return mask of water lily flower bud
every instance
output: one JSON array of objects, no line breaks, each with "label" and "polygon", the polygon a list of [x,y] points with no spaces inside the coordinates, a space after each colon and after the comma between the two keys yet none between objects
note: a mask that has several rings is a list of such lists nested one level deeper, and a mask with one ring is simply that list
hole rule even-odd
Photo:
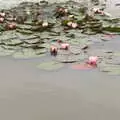
[{"label": "water lily flower bud", "polygon": [[72,28],[77,28],[78,26],[78,24],[76,23],[72,23]]},{"label": "water lily flower bud", "polygon": [[4,22],[4,18],[2,17],[0,17],[0,23],[3,23]]},{"label": "water lily flower bud", "polygon": [[42,25],[44,27],[48,27],[48,22],[43,22]]},{"label": "water lily flower bud", "polygon": [[61,49],[68,50],[68,49],[70,45],[67,43],[62,43],[61,45]]},{"label": "water lily flower bud", "polygon": [[96,56],[90,56],[88,62],[88,64],[93,65],[97,65],[98,57]]},{"label": "water lily flower bud", "polygon": [[50,50],[51,55],[56,56],[58,51],[58,48],[56,46],[52,46],[51,45]]},{"label": "water lily flower bud", "polygon": [[57,40],[58,43],[62,43],[64,41],[60,40]]}]

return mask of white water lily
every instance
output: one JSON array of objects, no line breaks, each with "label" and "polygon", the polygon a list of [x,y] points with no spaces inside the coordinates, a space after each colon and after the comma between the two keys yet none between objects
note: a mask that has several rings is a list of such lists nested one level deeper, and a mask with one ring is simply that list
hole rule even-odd
[{"label": "white water lily", "polygon": [[71,21],[67,23],[68,26],[72,26],[72,22]]},{"label": "white water lily", "polygon": [[72,28],[77,28],[78,26],[78,24],[76,23],[72,23]]},{"label": "white water lily", "polygon": [[68,9],[64,9],[64,12],[67,13],[68,13]]},{"label": "white water lily", "polygon": [[95,12],[99,11],[101,9],[97,8],[92,8],[92,11]]},{"label": "white water lily", "polygon": [[43,22],[42,25],[43,27],[47,27],[48,26],[48,22]]}]

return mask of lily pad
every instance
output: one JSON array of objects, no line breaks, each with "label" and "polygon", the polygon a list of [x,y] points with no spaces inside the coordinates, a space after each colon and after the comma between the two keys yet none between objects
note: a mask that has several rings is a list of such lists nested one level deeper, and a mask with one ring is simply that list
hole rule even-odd
[{"label": "lily pad", "polygon": [[33,26],[29,25],[19,24],[17,25],[17,29],[26,30],[31,30],[31,27]]},{"label": "lily pad", "polygon": [[80,59],[80,55],[69,54],[67,55],[59,55],[59,53],[56,57],[56,60],[62,63],[71,63],[78,62]]},{"label": "lily pad", "polygon": [[23,44],[23,41],[22,41],[18,39],[8,39],[6,40],[1,40],[1,44],[2,43],[5,45],[10,46],[14,46],[15,47],[20,45]]},{"label": "lily pad", "polygon": [[0,25],[0,32],[5,31],[5,29],[3,25]]},{"label": "lily pad", "polygon": [[21,50],[19,50],[19,51],[14,53],[13,56],[14,58],[21,59],[25,59],[32,58],[41,57],[45,56],[46,51],[44,49],[40,49],[36,50],[29,48],[25,48]]},{"label": "lily pad", "polygon": [[17,29],[16,30],[16,31],[23,34],[26,34],[29,35],[34,33],[30,30]]},{"label": "lily pad", "polygon": [[71,44],[70,48],[70,52],[76,55],[81,53],[81,49],[80,46],[72,46]]},{"label": "lily pad", "polygon": [[44,70],[51,71],[59,69],[63,67],[64,65],[60,63],[53,61],[49,61],[51,62],[44,62],[38,65],[37,67]]},{"label": "lily pad", "polygon": [[106,72],[111,75],[120,75],[120,65],[107,64],[103,63],[105,64],[100,64],[99,67],[100,71],[105,72]]},{"label": "lily pad", "polygon": [[2,47],[0,47],[0,56],[5,56],[12,55],[14,52],[14,50],[9,50]]},{"label": "lily pad", "polygon": [[88,70],[96,68],[95,66],[92,66],[88,64],[82,63],[80,64],[75,64],[71,66],[72,69],[79,70]]},{"label": "lily pad", "polygon": [[115,32],[120,32],[120,27],[114,27],[108,26],[110,27],[106,27],[102,28],[106,31]]},{"label": "lily pad", "polygon": [[24,40],[25,43],[30,44],[38,44],[43,41],[37,38],[36,39],[32,39]]},{"label": "lily pad", "polygon": [[17,36],[15,31],[6,31],[2,32],[2,34],[0,36],[0,40],[6,40],[13,39],[17,39],[19,37]]}]

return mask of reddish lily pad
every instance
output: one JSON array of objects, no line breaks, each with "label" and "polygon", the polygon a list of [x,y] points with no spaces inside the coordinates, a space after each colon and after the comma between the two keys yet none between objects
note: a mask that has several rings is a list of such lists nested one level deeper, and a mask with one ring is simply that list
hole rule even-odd
[{"label": "reddish lily pad", "polygon": [[96,66],[89,65],[89,64],[82,63],[80,64],[76,64],[71,66],[72,69],[79,70],[88,70],[96,68]]}]

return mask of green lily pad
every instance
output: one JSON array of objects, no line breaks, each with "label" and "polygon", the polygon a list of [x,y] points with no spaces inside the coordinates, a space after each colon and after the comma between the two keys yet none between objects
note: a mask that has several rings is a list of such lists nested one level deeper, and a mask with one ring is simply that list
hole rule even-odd
[{"label": "green lily pad", "polygon": [[6,50],[10,50],[11,52],[11,50],[14,51],[21,49],[21,47],[19,46],[7,45],[1,45],[2,48]]},{"label": "green lily pad", "polygon": [[54,37],[49,35],[49,34],[50,33],[45,31],[41,33],[40,34],[40,38],[43,39],[52,39]]},{"label": "green lily pad", "polygon": [[80,46],[72,46],[71,44],[70,48],[70,52],[74,54],[76,54],[76,55],[81,53],[81,49]]},{"label": "green lily pad", "polygon": [[0,36],[0,40],[6,40],[13,39],[17,39],[18,38],[16,34],[16,31],[12,30],[14,31],[6,31],[2,32],[2,34]]},{"label": "green lily pad", "polygon": [[5,31],[5,29],[3,25],[0,25],[0,32]]},{"label": "green lily pad", "polygon": [[12,50],[9,50],[2,47],[0,47],[0,56],[6,56],[11,55],[16,51]]},{"label": "green lily pad", "polygon": [[16,30],[16,31],[22,34],[26,34],[29,35],[34,33],[30,30],[17,29]]},{"label": "green lily pad", "polygon": [[63,67],[64,65],[60,63],[53,61],[49,61],[51,62],[44,62],[38,65],[37,67],[44,70],[51,71],[59,69]]},{"label": "green lily pad", "polygon": [[14,58],[21,59],[25,59],[32,58],[41,57],[45,56],[46,50],[42,49],[35,50],[30,48],[25,48],[21,50],[19,50],[19,51],[14,53],[13,56]]},{"label": "green lily pad", "polygon": [[18,39],[9,39],[5,40],[1,40],[1,44],[2,43],[7,46],[14,46],[15,47],[20,45],[23,44],[23,41],[22,41]]},{"label": "green lily pad", "polygon": [[120,32],[120,25],[119,27],[115,26],[117,27],[113,26],[115,27],[108,26],[110,27],[104,27],[103,30],[113,32]]},{"label": "green lily pad", "polygon": [[111,75],[120,75],[120,65],[106,64],[100,64],[99,67],[100,71],[105,72],[106,72]]},{"label": "green lily pad", "polygon": [[32,25],[31,27],[31,25],[19,24],[17,25],[17,29],[26,30],[31,30]]},{"label": "green lily pad", "polygon": [[80,59],[80,55],[69,54],[67,55],[63,55],[59,54],[61,55],[58,54],[56,57],[56,60],[62,63],[71,63],[78,62]]},{"label": "green lily pad", "polygon": [[32,39],[24,40],[24,42],[26,42],[28,44],[38,44],[43,41],[39,39],[41,38],[34,38],[36,39]]}]

